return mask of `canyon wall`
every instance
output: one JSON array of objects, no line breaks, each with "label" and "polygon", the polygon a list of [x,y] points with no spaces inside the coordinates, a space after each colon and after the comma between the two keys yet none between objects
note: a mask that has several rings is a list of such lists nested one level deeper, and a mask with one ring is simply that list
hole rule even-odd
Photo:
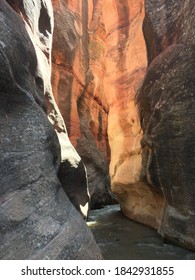
[{"label": "canyon wall", "polygon": [[105,32],[103,26],[99,23],[100,15],[100,4],[98,1],[93,7],[93,1],[74,1],[54,0],[53,3],[55,19],[53,50],[52,58],[53,66],[52,84],[55,98],[66,124],[68,133],[71,141],[79,153],[87,168],[89,189],[91,200],[91,208],[109,203],[113,200],[110,190],[110,182],[108,172],[109,168],[108,164],[110,155],[110,151],[108,143],[107,129],[108,107],[104,94],[103,84],[104,68],[104,42]]},{"label": "canyon wall", "polygon": [[101,259],[101,253],[94,240],[92,235],[81,216],[69,201],[58,178],[58,172],[61,162],[70,165],[66,168],[69,178],[73,176],[74,183],[81,180],[82,186],[77,186],[78,194],[80,191],[80,187],[85,189],[86,193],[84,199],[88,205],[88,198],[85,171],[80,158],[70,143],[68,139],[64,122],[53,98],[50,79],[51,75],[51,51],[53,24],[53,9],[50,1],[38,0],[34,3],[26,0],[20,1],[1,1],[0,8],[0,113],[1,117],[0,124],[0,197],[1,204],[0,211],[0,259]]},{"label": "canyon wall", "polygon": [[145,14],[144,1],[132,1],[103,1],[102,8],[106,31],[107,35],[106,40],[106,74],[104,80],[104,86],[109,107],[108,122],[108,131],[109,143],[111,151],[110,171],[111,183],[111,189],[116,194],[119,199],[122,212],[127,216],[138,221],[155,227],[159,226],[162,217],[163,199],[155,192],[142,180],[144,176],[144,169],[142,165],[142,151],[140,143],[142,136],[142,130],[140,124],[138,111],[135,102],[135,96],[143,81],[147,65],[147,57],[145,41],[142,30],[142,26]]},{"label": "canyon wall", "polygon": [[193,1],[157,1],[149,1],[145,0],[146,11],[146,15],[144,23],[144,35],[146,40],[149,66],[144,83],[137,97],[137,102],[139,107],[143,133],[142,143],[143,155],[143,166],[145,166],[146,181],[162,195],[166,202],[163,218],[159,230],[162,235],[181,245],[195,250],[195,206],[194,202],[195,196],[195,175],[194,171],[195,161],[194,145],[195,143],[195,74],[194,70],[195,64],[195,10]]},{"label": "canyon wall", "polygon": [[37,0],[34,4],[26,0],[2,0],[0,8],[1,17],[0,34],[0,110],[1,116],[0,127],[1,155],[0,173],[1,198],[0,231],[1,238],[0,251],[1,258],[35,258],[71,258],[75,259],[102,258],[91,234],[81,217],[69,201],[71,201],[83,217],[87,216],[90,195],[92,208],[119,201],[123,213],[129,218],[156,228],[162,236],[191,249],[195,249],[194,166],[195,162],[194,149],[194,95],[195,91],[194,76],[195,9],[192,0],[180,1],[156,0],[90,0],[86,1],[74,0]]},{"label": "canyon wall", "polygon": [[104,1],[74,1],[54,0],[53,4],[55,12],[55,22],[53,52],[52,56],[53,66],[52,80],[54,95],[66,123],[70,140],[76,148],[86,165],[89,179],[89,189],[91,196],[91,206],[95,207],[114,202],[109,190],[110,182],[112,191],[118,197],[123,213],[130,217],[155,227],[161,222],[163,205],[163,199],[146,184],[142,180],[144,173],[142,165],[141,147],[140,142],[142,135],[137,107],[135,103],[135,96],[143,80],[147,65],[147,55],[146,46],[142,30],[142,26],[145,14],[144,1],[117,1],[112,0]]},{"label": "canyon wall", "polygon": [[[55,13],[55,22],[53,52],[52,56],[53,66],[52,84],[56,100],[67,125],[68,133],[71,141],[81,156],[87,168],[92,207],[104,204],[110,203],[114,200],[110,194],[109,188],[111,179],[111,187],[113,192],[120,195],[120,200],[127,200],[133,194],[126,186],[138,181],[141,171],[141,148],[140,144],[141,130],[134,99],[137,90],[143,78],[147,64],[145,43],[142,32],[142,23],[144,16],[144,1],[124,1],[126,2],[114,1],[61,1],[53,1]],[[123,188],[129,192],[123,192]]]},{"label": "canyon wall", "polygon": [[55,24],[52,60],[53,64],[52,82],[56,101],[66,122],[68,133],[73,144],[86,164],[89,178],[89,189],[92,199],[92,207],[113,202],[109,189],[109,183],[113,193],[117,196],[122,212],[130,218],[156,228],[162,235],[187,247],[194,248],[194,174],[193,170],[194,162],[193,146],[194,142],[194,86],[193,82],[194,50],[194,6],[191,0],[181,1],[134,1],[130,0],[84,1],[52,0],[55,12]]}]

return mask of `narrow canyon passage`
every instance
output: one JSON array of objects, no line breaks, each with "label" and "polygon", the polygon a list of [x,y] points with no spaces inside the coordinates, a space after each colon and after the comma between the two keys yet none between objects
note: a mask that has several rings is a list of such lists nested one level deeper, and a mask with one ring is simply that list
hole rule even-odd
[{"label": "narrow canyon passage", "polygon": [[104,259],[115,260],[195,260],[195,252],[180,247],[162,239],[160,235],[153,229],[130,220],[124,216],[120,210],[120,205],[111,205],[101,209],[93,210],[89,212],[89,218],[87,223],[94,235],[97,243],[102,251]]},{"label": "narrow canyon passage", "polygon": [[54,96],[65,121],[71,142],[81,157],[87,169],[88,183],[92,209],[111,203],[114,199],[112,193],[116,195],[124,215],[133,220],[152,227],[163,236],[184,247],[195,249],[195,206],[194,202],[195,192],[194,155],[195,129],[194,116],[195,110],[194,94],[195,90],[194,77],[194,54],[195,34],[189,30],[194,30],[194,13],[189,12],[195,8],[191,0],[182,1],[152,0],[135,0],[79,1],[53,0],[55,22],[52,61],[53,68],[52,81]]},{"label": "narrow canyon passage", "polygon": [[[194,259],[195,243],[195,87],[195,0],[104,0],[0,0],[0,259],[102,259],[101,249],[106,259],[142,259],[147,258],[162,259]],[[89,212],[88,228],[85,222]]]}]

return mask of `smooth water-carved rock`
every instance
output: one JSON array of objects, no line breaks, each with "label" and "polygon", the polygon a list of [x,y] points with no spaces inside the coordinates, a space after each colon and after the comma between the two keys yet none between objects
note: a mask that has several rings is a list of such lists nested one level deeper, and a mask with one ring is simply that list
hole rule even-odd
[{"label": "smooth water-carved rock", "polygon": [[88,185],[85,167],[80,157],[70,142],[67,133],[65,124],[60,112],[54,99],[51,86],[51,53],[53,29],[54,25],[53,12],[53,8],[51,2],[39,1],[35,3],[27,1],[23,1],[23,9],[22,6],[12,2],[12,6],[18,11],[21,11],[26,19],[26,28],[35,49],[38,63],[35,77],[37,85],[39,86],[44,93],[47,105],[47,111],[48,117],[54,128],[58,136],[60,142],[61,154],[61,163],[58,175],[59,179],[69,198],[74,205],[84,218],[86,218],[88,213],[89,203]]},{"label": "smooth water-carved rock", "polygon": [[[121,1],[108,0],[108,1],[88,1],[88,16],[89,60],[90,72],[93,78],[89,85],[91,95],[97,96],[99,104],[106,104],[104,107],[107,114],[107,131],[110,149],[111,150],[110,157],[109,173],[111,180],[111,189],[116,195],[120,203],[123,213],[131,218],[157,228],[161,222],[163,210],[159,205],[163,205],[163,199],[143,181],[143,172],[141,150],[142,152],[140,141],[142,137],[142,132],[137,107],[134,99],[137,92],[143,81],[147,64],[147,58],[146,47],[142,29],[142,25],[145,13],[144,8],[144,1]],[[89,101],[86,89],[85,95],[86,103]],[[93,125],[91,125],[91,131],[95,130]],[[105,137],[102,132],[102,137]]]},{"label": "smooth water-carved rock", "polygon": [[[106,199],[106,186],[109,185],[108,164],[112,190],[118,197],[123,213],[130,218],[156,228],[165,236],[189,247],[194,247],[193,235],[194,231],[194,211],[193,207],[194,185],[193,174],[194,156],[192,148],[194,143],[193,108],[194,101],[193,90],[193,67],[195,34],[194,5],[192,0],[180,1],[156,0],[122,1],[116,0],[100,1],[53,1],[56,25],[52,58],[54,71],[52,78],[55,97],[63,117],[66,120],[71,141],[81,154],[87,166],[89,177],[89,186],[93,204],[101,204],[103,200],[108,203],[110,199]],[[190,118],[185,119],[184,107],[188,109]],[[135,96],[145,82],[136,100]],[[187,121],[191,130],[191,134],[186,127]],[[182,100],[182,106],[178,105],[178,100]],[[185,72],[189,74],[189,83]],[[190,63],[186,65],[189,58]]]},{"label": "smooth water-carved rock", "polygon": [[[109,203],[109,180],[111,176],[111,189],[118,195],[124,187],[124,198],[127,199],[126,186],[139,181],[141,164],[141,153],[140,140],[142,135],[134,97],[143,79],[147,62],[144,38],[142,32],[142,24],[144,16],[144,1],[126,1],[122,2],[109,0],[110,1],[88,1],[84,2],[78,1],[73,2],[65,1],[53,1],[54,5],[56,22],[54,33],[53,60],[53,79],[54,94],[63,116],[66,121],[71,141],[79,152],[87,166],[89,178],[89,189],[92,196],[92,204]],[[110,173],[107,167],[110,161]]]},{"label": "smooth water-carved rock", "polygon": [[[85,223],[68,199],[60,183],[57,175],[61,160],[60,151],[62,152],[62,160],[64,150],[60,148],[59,139],[47,117],[47,111],[44,93],[49,104],[49,117],[60,135],[65,134],[65,128],[60,115],[53,99],[50,82],[50,53],[52,26],[52,7],[50,1],[37,1],[35,6],[31,6],[31,1],[7,1],[2,0],[0,7],[0,100],[0,136],[0,234],[0,259],[101,259],[101,253]],[[65,150],[69,150],[73,161],[75,157],[73,151],[75,150],[68,145]]]},{"label": "smooth water-carved rock", "polygon": [[[71,142],[81,155],[87,167],[90,193],[92,198],[92,207],[112,203],[113,199],[109,189],[110,181],[112,190],[118,197],[123,213],[130,218],[156,228],[164,236],[186,247],[194,248],[194,161],[193,145],[194,141],[194,75],[194,49],[195,35],[194,4],[192,0],[181,1],[153,0],[126,1],[112,0],[82,1],[52,0],[55,16],[55,24],[52,60],[53,67],[52,82],[55,99],[51,93],[50,76],[49,72],[42,69],[41,64],[50,69],[51,55],[48,51],[51,47],[48,37],[52,31],[51,16],[44,9],[45,1],[39,6],[44,16],[32,18],[24,12],[30,1],[8,1],[16,11],[21,13],[38,58],[39,65],[31,63],[29,67],[36,69],[30,87],[39,108],[46,110],[50,120],[58,135],[58,139],[51,140],[53,150],[59,150],[58,141],[60,141],[62,163],[59,168],[58,152],[53,151],[55,169],[61,184],[78,210],[84,212],[88,204],[87,184],[84,165],[68,139],[64,119],[67,124],[67,129]],[[1,59],[5,66],[0,69],[0,74],[5,76],[0,82],[1,87],[12,90],[12,78],[4,72],[9,73],[9,68],[4,51],[6,42],[0,40]],[[15,198],[15,204],[23,200],[23,195]],[[48,103],[44,106],[43,93],[44,91]],[[18,209],[16,217],[28,214],[23,214]],[[17,71],[15,79],[21,78]]]},{"label": "smooth water-carved rock", "polygon": [[195,216],[194,199],[195,195],[194,174],[195,156],[193,147],[195,142],[195,127],[194,123],[195,105],[195,86],[194,81],[195,77],[194,73],[195,61],[194,51],[195,35],[193,26],[195,21],[193,1],[158,1],[146,1],[146,16],[144,24],[144,35],[146,40],[147,46],[148,57],[150,65],[142,87],[137,97],[137,102],[140,110],[140,114],[143,132],[142,145],[142,152],[145,181],[165,200],[164,213],[160,224],[159,231],[165,237],[181,245],[195,250]]},{"label": "smooth water-carved rock", "polygon": [[143,152],[143,163],[146,168],[146,177],[149,184],[155,188],[166,201],[164,216],[159,230],[161,234],[171,239],[184,246],[195,249],[195,242],[194,238],[195,232],[195,213],[194,200],[195,194],[194,183],[195,175],[193,171],[195,160],[194,150],[195,130],[194,120],[195,114],[195,105],[194,101],[195,95],[194,73],[195,61],[193,50],[185,45],[174,45],[168,48],[153,61],[149,68],[142,88],[138,97],[138,103],[140,108],[142,124],[144,135],[142,140]]},{"label": "smooth water-carved rock", "polygon": [[53,66],[52,83],[56,102],[66,123],[69,136],[71,141],[86,165],[88,176],[89,190],[91,197],[91,207],[99,206],[108,203],[112,203],[113,199],[110,192],[109,171],[108,163],[110,156],[110,151],[108,143],[107,128],[108,108],[104,94],[103,86],[104,68],[104,44],[103,39],[104,35],[103,27],[100,26],[99,17],[99,10],[101,7],[101,1],[97,1],[96,5],[93,6],[93,1],[61,1],[53,1],[55,20],[54,38],[52,58]]},{"label": "smooth water-carved rock", "polygon": [[[163,199],[144,182],[140,141],[142,137],[142,133],[137,109],[134,98],[144,78],[147,64],[147,56],[145,42],[142,30],[142,25],[144,17],[144,1],[109,1],[88,1],[84,2],[78,1],[73,2],[65,1],[53,1],[55,13],[55,20],[54,41],[52,58],[53,62],[53,73],[52,77],[55,99],[68,126],[68,131],[72,142],[78,150],[86,164],[89,178],[89,187],[92,198],[92,206],[98,206],[102,204],[111,202],[107,191],[109,184],[109,175],[111,179],[111,189],[118,197],[123,213],[129,217],[153,226],[158,227],[161,222],[163,210]],[[108,171],[108,161],[110,166]]]},{"label": "smooth water-carved rock", "polygon": [[138,111],[135,102],[135,96],[144,79],[147,63],[147,58],[145,42],[142,30],[142,26],[145,13],[144,6],[144,1],[118,1],[111,0],[102,2],[102,10],[106,33],[106,53],[105,57],[106,73],[104,80],[104,87],[109,108],[108,121],[108,129],[109,143],[111,150],[110,175],[111,177],[111,189],[118,196],[123,213],[127,216],[138,221],[157,227],[161,219],[161,211],[158,206],[161,202],[158,196],[142,180],[143,175],[141,149],[140,141],[142,137],[142,132],[140,124]]}]

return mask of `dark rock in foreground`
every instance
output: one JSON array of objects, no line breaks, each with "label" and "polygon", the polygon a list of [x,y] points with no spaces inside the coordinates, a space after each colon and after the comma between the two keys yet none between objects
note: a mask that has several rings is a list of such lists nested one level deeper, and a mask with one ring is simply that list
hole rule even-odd
[{"label": "dark rock in foreground", "polygon": [[[56,133],[47,118],[43,87],[45,86],[39,71],[37,53],[26,30],[24,22],[6,1],[2,0],[0,7],[0,105],[0,224],[0,259],[101,259],[101,254],[91,233],[80,215],[69,201],[59,181],[57,174],[60,164],[60,146]],[[12,1],[12,5],[17,8],[17,2]]]},{"label": "dark rock in foreground", "polygon": [[193,49],[184,45],[173,45],[168,48],[155,59],[154,59],[149,68],[142,88],[138,96],[138,103],[140,108],[142,127],[144,131],[144,135],[142,140],[143,154],[143,164],[146,168],[146,176],[149,183],[159,193],[164,197],[166,203],[164,215],[160,229],[160,233],[164,236],[173,241],[191,249],[195,249],[195,203],[194,205],[195,190],[194,186],[195,178],[194,168],[195,164],[195,155],[194,151],[195,137],[195,125],[194,121],[195,117],[195,75],[194,71],[195,67],[195,58]]}]

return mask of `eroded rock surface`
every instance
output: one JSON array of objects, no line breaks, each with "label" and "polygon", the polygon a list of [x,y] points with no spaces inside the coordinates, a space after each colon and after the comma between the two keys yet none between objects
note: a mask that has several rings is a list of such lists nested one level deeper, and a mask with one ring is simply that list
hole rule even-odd
[{"label": "eroded rock surface", "polygon": [[[54,38],[52,59],[53,65],[53,70],[52,81],[55,98],[67,126],[68,133],[71,141],[79,153],[85,164],[87,169],[89,187],[89,191],[91,196],[91,207],[99,206],[108,203],[112,203],[112,197],[109,188],[110,184],[108,172],[108,163],[110,155],[110,151],[108,143],[107,128],[108,107],[104,96],[103,83],[104,68],[103,59],[104,47],[103,38],[105,33],[99,22],[99,17],[100,1],[98,1],[94,7],[93,1],[53,1],[55,20]],[[97,8],[97,19],[93,19],[95,14]],[[94,27],[93,21],[98,21]]]},{"label": "eroded rock surface", "polygon": [[[87,182],[83,163],[73,146],[77,149],[87,168],[92,208],[116,201],[110,193],[110,188],[117,196],[124,214],[130,218],[156,228],[164,236],[186,247],[194,249],[195,218],[194,199],[194,100],[194,51],[195,33],[194,4],[192,0],[180,1],[156,0],[128,0],[84,1],[52,0],[54,11],[55,23],[52,60],[53,71],[52,76],[53,98],[50,80],[51,54],[51,42],[50,38],[52,30],[51,18],[44,8],[48,1],[38,1],[41,12],[40,17],[32,17],[33,13],[26,14],[25,8],[30,6],[29,1],[6,1],[16,10],[17,14],[12,10],[17,20],[24,25],[28,33],[21,40],[25,46],[31,44],[23,53],[27,64],[18,65],[20,60],[6,45],[6,39],[0,39],[1,55],[1,75],[5,78],[0,80],[1,92],[15,93],[19,84],[19,95],[11,94],[9,104],[2,98],[1,109],[3,113],[5,109],[12,114],[8,106],[14,106],[15,119],[20,118],[18,122],[26,116],[22,131],[7,121],[7,112],[2,116],[3,145],[10,142],[11,127],[15,138],[25,144],[27,139],[35,137],[27,152],[40,150],[40,155],[36,155],[38,164],[32,167],[43,170],[47,169],[49,179],[44,184],[51,186],[53,181],[60,188],[59,180],[77,209],[86,217],[88,204]],[[6,178],[12,181],[10,170],[14,169],[15,161],[5,162],[10,167],[2,180],[2,186],[7,187]],[[46,120],[46,111],[53,126],[57,133],[57,138],[48,122],[44,124],[39,120],[43,115]],[[9,35],[15,50],[22,44]],[[20,104],[24,113],[20,117],[20,112],[15,103]],[[32,126],[29,112],[31,108],[34,113]],[[26,50],[34,49],[35,54],[27,55]],[[23,172],[28,172],[31,179],[31,170],[23,168]],[[20,29],[14,30],[10,34],[16,32],[20,38]],[[20,146],[15,149],[23,162],[24,158],[18,153]],[[59,140],[61,149],[61,166],[59,155]],[[22,132],[29,133],[26,137],[21,138]],[[37,125],[41,126],[32,136]],[[39,176],[33,184],[39,184]],[[1,25],[2,38],[5,34]],[[22,92],[25,98],[18,98]],[[32,174],[40,174],[37,169]],[[45,105],[43,94],[47,97]],[[26,103],[30,104],[27,111]],[[67,125],[67,132],[64,121]]]},{"label": "eroded rock surface", "polygon": [[189,0],[181,1],[183,0],[174,1],[162,0],[158,1],[152,0],[145,0],[145,7],[146,15],[144,21],[143,27],[144,35],[146,41],[148,58],[149,63],[159,54],[172,44],[182,43],[189,46],[194,45],[195,34],[194,5],[193,0]]},{"label": "eroded rock surface", "polygon": [[[52,32],[52,7],[50,1],[37,1],[35,6],[29,1],[2,1],[0,7],[0,113],[1,117],[0,124],[0,161],[0,199],[1,203],[0,214],[0,259],[101,259],[101,254],[91,234],[82,218],[70,202],[65,193],[60,183],[57,175],[61,160],[69,158],[69,162],[81,158],[73,153],[74,149],[64,141],[65,127],[52,95],[50,80],[51,71],[50,64],[50,52]],[[49,118],[53,125],[48,121],[47,110],[48,109]],[[60,137],[64,140],[59,145]],[[54,127],[60,136],[57,137]],[[65,150],[61,149],[65,144]],[[46,103],[44,93],[46,96]]]},{"label": "eroded rock surface", "polygon": [[194,238],[195,232],[194,223],[195,219],[194,196],[195,198],[194,179],[195,175],[193,171],[195,160],[193,148],[195,139],[194,131],[195,129],[194,121],[195,107],[194,99],[195,87],[194,81],[195,77],[194,73],[195,61],[193,50],[185,45],[174,45],[168,48],[153,61],[149,67],[145,81],[138,100],[140,106],[142,123],[144,131],[144,136],[142,140],[143,148],[143,162],[146,167],[146,174],[148,182],[166,199],[166,205],[163,220],[160,229],[161,234],[173,239],[186,246],[195,248]]},{"label": "eroded rock surface", "polygon": [[150,65],[142,88],[138,95],[137,100],[140,110],[141,121],[144,134],[142,139],[143,157],[143,165],[145,169],[146,180],[151,187],[155,189],[165,201],[165,206],[164,213],[159,230],[162,235],[182,245],[191,249],[195,249],[195,210],[194,206],[195,190],[195,176],[194,172],[195,158],[194,150],[195,136],[195,126],[194,122],[195,112],[195,77],[194,70],[195,64],[194,45],[195,41],[194,24],[195,20],[194,15],[194,6],[192,1],[158,1],[146,1],[146,18],[144,28],[144,32],[147,44],[148,56]]},{"label": "eroded rock surface", "polygon": [[[123,187],[127,190],[126,185],[131,185],[140,178],[141,155],[140,139],[142,135],[134,99],[137,90],[143,78],[147,62],[145,43],[142,32],[142,24],[144,16],[144,1],[126,1],[122,2],[109,0],[110,1],[74,1],[53,1],[55,12],[56,23],[54,33],[53,58],[53,79],[54,94],[67,126],[71,141],[79,152],[86,165],[89,178],[89,188],[92,198],[92,204],[108,203],[112,200],[108,196],[109,177],[108,173],[110,169],[111,185],[112,191],[118,194],[122,192]],[[108,162],[111,163],[108,171]],[[126,192],[123,198],[127,198]]]},{"label": "eroded rock surface", "polygon": [[106,32],[106,45],[107,49],[106,56],[106,74],[104,80],[104,84],[107,100],[109,105],[108,128],[109,143],[111,150],[110,175],[111,177],[111,189],[118,196],[123,213],[127,216],[140,222],[156,227],[159,225],[162,215],[162,208],[158,206],[164,203],[162,200],[143,180],[143,171],[140,141],[142,137],[142,130],[140,124],[139,116],[135,101],[135,96],[144,79],[147,63],[147,56],[145,42],[142,30],[142,26],[145,14],[144,1],[106,1],[102,2],[103,7],[102,9]]},{"label": "eroded rock surface", "polygon": [[[53,1],[56,16],[56,27],[53,54],[53,84],[55,96],[63,116],[67,123],[71,141],[81,154],[87,166],[89,176],[90,190],[94,203],[102,201],[105,197],[106,180],[108,173],[108,164],[112,190],[118,197],[123,213],[130,218],[156,228],[161,234],[186,246],[194,248],[194,210],[193,206],[194,196],[194,155],[193,151],[194,139],[194,94],[193,73],[195,24],[194,15],[194,5],[192,0],[180,1],[170,1],[162,0],[157,2],[152,0],[126,1],[113,0],[103,1],[62,1]],[[144,81],[144,84],[135,103],[135,97]],[[185,116],[185,109],[190,115]]]}]

